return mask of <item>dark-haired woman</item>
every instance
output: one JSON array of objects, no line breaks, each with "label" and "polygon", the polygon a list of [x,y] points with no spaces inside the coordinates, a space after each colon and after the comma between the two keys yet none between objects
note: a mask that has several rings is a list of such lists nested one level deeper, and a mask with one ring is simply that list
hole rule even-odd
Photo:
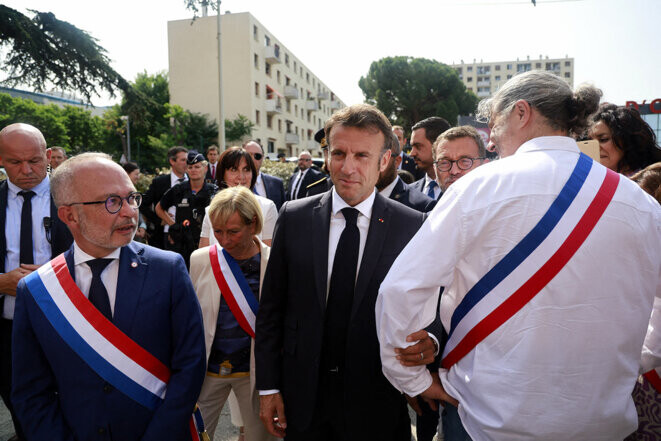
[{"label": "dark-haired woman", "polygon": [[590,138],[599,141],[601,164],[614,171],[629,176],[653,163],[661,161],[661,151],[657,145],[655,133],[651,128],[642,118],[637,110],[627,107],[618,106],[611,104],[602,104],[592,117],[589,132]]}]

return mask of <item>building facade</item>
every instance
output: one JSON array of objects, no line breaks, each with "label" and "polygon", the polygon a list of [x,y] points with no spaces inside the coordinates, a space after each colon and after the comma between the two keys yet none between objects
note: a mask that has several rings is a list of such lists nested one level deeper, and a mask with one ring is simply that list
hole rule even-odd
[{"label": "building facade", "polygon": [[[314,141],[314,135],[335,110],[346,106],[334,93],[249,12],[233,14],[228,13],[221,16],[222,66],[222,84],[224,115],[225,119],[233,119],[242,114],[255,123],[252,138],[260,140],[268,156],[273,157],[278,153],[296,157],[302,150],[310,150],[314,156],[321,156],[320,145]],[[217,16],[198,17],[193,23],[190,19],[168,22],[169,78],[171,102],[191,111],[206,114],[217,121],[219,112],[218,93]]]},{"label": "building facade", "polygon": [[480,98],[487,98],[491,96],[509,79],[515,74],[532,70],[543,70],[552,72],[563,78],[573,87],[574,73],[574,58],[551,59],[547,56],[543,59],[541,55],[539,59],[531,60],[529,56],[524,60],[517,59],[513,61],[493,62],[477,62],[474,58],[473,63],[464,63],[462,59],[460,64],[451,64],[468,89],[475,93]]}]

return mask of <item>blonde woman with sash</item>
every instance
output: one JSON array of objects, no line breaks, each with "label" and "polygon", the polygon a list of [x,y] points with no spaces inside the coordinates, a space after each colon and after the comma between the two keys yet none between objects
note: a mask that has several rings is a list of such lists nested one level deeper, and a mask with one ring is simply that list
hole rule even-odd
[{"label": "blonde woman with sash", "polygon": [[259,398],[254,386],[254,329],[261,286],[269,255],[270,248],[257,237],[263,227],[263,218],[259,203],[253,193],[242,185],[220,191],[211,202],[208,215],[212,225],[212,231],[218,243],[196,250],[191,256],[190,275],[201,306],[204,324],[207,359],[207,373],[198,402],[207,429],[212,438],[223,406],[232,389],[238,400],[245,428],[245,441],[257,441],[273,439],[266,431],[259,418]]}]

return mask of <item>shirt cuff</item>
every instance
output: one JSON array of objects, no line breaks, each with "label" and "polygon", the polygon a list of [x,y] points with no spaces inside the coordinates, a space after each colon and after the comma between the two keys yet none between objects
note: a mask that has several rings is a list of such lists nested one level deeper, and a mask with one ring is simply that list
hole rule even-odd
[{"label": "shirt cuff", "polygon": [[434,343],[435,350],[434,351],[434,357],[435,357],[439,354],[440,350],[440,345],[438,339],[433,334],[428,332],[428,336],[431,338]]},{"label": "shirt cuff", "polygon": [[260,396],[277,394],[278,393],[280,393],[281,392],[277,389],[272,389],[270,390],[259,390],[259,394]]}]

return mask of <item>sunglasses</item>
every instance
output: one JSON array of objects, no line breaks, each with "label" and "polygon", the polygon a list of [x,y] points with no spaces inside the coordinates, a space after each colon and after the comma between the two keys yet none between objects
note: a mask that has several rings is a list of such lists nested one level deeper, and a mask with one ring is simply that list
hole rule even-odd
[{"label": "sunglasses", "polygon": [[252,155],[254,159],[258,161],[262,159],[263,158],[263,154],[259,153],[253,153]]}]

